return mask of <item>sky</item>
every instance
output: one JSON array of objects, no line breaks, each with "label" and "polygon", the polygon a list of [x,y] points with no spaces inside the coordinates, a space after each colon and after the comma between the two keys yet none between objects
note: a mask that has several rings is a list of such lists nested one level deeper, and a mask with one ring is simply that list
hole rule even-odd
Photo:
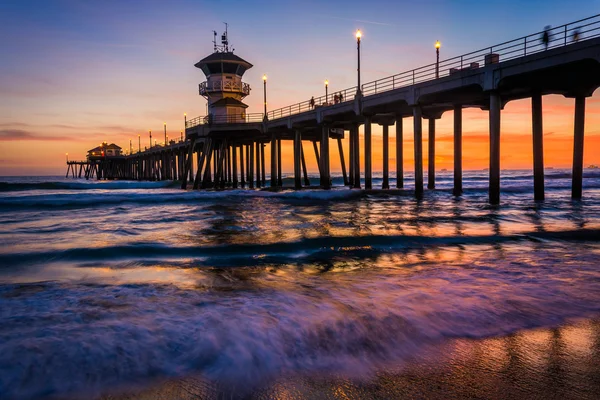
[{"label": "sky", "polygon": [[[0,149],[0,175],[59,175],[66,172],[65,153],[73,160],[84,160],[87,151],[104,141],[117,143],[125,149],[141,135],[142,148],[148,140],[148,129],[161,139],[164,121],[170,137],[179,137],[185,112],[191,118],[205,114],[206,101],[198,94],[198,84],[205,80],[203,73],[192,65],[212,52],[212,31],[222,32],[228,22],[230,42],[238,55],[254,65],[243,78],[254,89],[244,102],[249,105],[248,113],[262,112],[262,74],[268,75],[268,109],[274,109],[324,95],[324,79],[328,79],[330,93],[356,85],[356,28],[363,32],[361,47],[361,78],[364,83],[435,62],[435,40],[442,42],[441,60],[540,31],[546,25],[557,26],[600,13],[600,0],[408,1],[303,0],[299,1],[222,1],[180,0],[166,1],[2,0],[0,4]],[[570,168],[572,161],[574,100],[559,96],[543,96],[545,166]],[[532,168],[531,100],[521,100],[508,103],[502,113],[501,168]],[[478,169],[488,167],[488,112],[468,108],[463,114],[463,168]],[[586,134],[584,165],[600,163],[600,89],[586,103]],[[448,112],[437,122],[436,167],[452,170],[452,112]],[[405,170],[412,170],[412,118],[405,119]],[[373,132],[374,171],[381,170],[381,128],[375,125]],[[283,171],[293,171],[291,143],[284,143]],[[336,146],[332,146],[332,171],[340,170]],[[308,157],[309,170],[317,170],[314,158]],[[395,169],[393,150],[389,168]],[[391,128],[390,143],[394,147],[395,139]],[[423,123],[425,140],[427,136],[427,123]]]}]

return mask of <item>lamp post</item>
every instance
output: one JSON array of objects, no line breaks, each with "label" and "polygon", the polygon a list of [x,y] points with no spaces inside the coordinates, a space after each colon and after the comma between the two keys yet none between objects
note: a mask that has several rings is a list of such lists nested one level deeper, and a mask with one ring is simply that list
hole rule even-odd
[{"label": "lamp post", "polygon": [[180,134],[180,140],[182,143],[183,139],[183,132],[181,129]]},{"label": "lamp post", "polygon": [[439,77],[439,55],[441,44],[439,41],[436,41],[435,45],[436,51],[436,71],[435,69],[436,79],[440,78]]},{"label": "lamp post", "polygon": [[132,141],[130,138],[130,156],[132,153]]},{"label": "lamp post", "polygon": [[164,122],[164,141],[165,139],[164,143],[165,147],[167,145],[167,141],[166,126],[166,122]]},{"label": "lamp post", "polygon": [[152,137],[151,130],[149,130],[150,140],[150,148],[152,148]]},{"label": "lamp post", "polygon": [[184,113],[184,129],[187,129],[187,115],[188,114]]},{"label": "lamp post", "polygon": [[266,120],[267,118],[267,96],[266,92],[267,78],[266,73],[264,76],[263,74],[263,79],[264,97],[264,115],[263,119]]},{"label": "lamp post", "polygon": [[328,101],[328,82],[329,84],[328,80],[325,80],[325,102],[327,105]]},{"label": "lamp post", "polygon": [[138,153],[142,152],[141,151],[141,135],[138,135]]},{"label": "lamp post", "polygon": [[360,30],[357,30],[355,35],[357,40],[357,75],[358,79],[357,90],[357,96],[361,96],[361,92],[360,65],[360,45],[362,34]]}]

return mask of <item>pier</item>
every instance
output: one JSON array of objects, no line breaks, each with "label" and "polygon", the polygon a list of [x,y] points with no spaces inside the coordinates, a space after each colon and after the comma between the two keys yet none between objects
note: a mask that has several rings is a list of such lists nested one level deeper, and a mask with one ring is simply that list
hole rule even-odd
[{"label": "pier", "polygon": [[[382,125],[383,134],[383,189],[389,189],[389,143],[390,127],[395,126],[397,169],[395,187],[404,188],[403,143],[403,118],[414,117],[415,195],[420,198],[424,194],[423,151],[423,119],[429,128],[427,190],[435,189],[435,153],[436,121],[446,112],[454,113],[454,195],[462,194],[462,109],[477,108],[489,112],[489,200],[493,205],[500,202],[500,163],[501,113],[507,102],[530,97],[532,104],[532,129],[534,185],[534,200],[544,200],[543,95],[556,94],[575,99],[574,146],[572,170],[572,199],[581,199],[582,193],[585,101],[600,85],[600,14],[548,30],[548,43],[542,43],[540,32],[367,83],[360,83],[360,54],[361,36],[357,34],[357,85],[341,91],[342,101],[330,103],[331,94],[273,110],[267,110],[265,97],[263,113],[247,114],[242,99],[250,93],[250,86],[242,81],[242,74],[252,65],[229,51],[225,37],[222,47],[215,44],[215,52],[195,65],[207,75],[207,81],[199,84],[199,94],[209,100],[209,115],[185,120],[185,137],[178,141],[166,141],[142,150],[139,144],[137,153],[122,156],[90,158],[85,162],[68,164],[67,175],[80,178],[83,170],[86,178],[107,179],[180,180],[183,188],[266,188],[265,146],[270,150],[270,188],[282,187],[281,141],[293,141],[294,186],[297,190],[309,185],[305,159],[313,152],[318,164],[320,188],[331,189],[330,157],[332,144],[340,158],[344,183],[351,188],[361,188],[361,174],[364,173],[364,189],[372,190],[372,124]],[[361,124],[364,130],[364,165],[361,171],[359,132]],[[342,142],[348,138],[350,154],[344,155]],[[266,91],[267,77],[263,81]]]}]

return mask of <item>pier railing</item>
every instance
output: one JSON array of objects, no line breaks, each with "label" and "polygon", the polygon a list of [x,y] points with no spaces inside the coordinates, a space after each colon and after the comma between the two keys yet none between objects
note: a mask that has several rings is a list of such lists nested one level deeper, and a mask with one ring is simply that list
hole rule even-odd
[{"label": "pier railing", "polygon": [[229,123],[227,124],[238,123],[251,123],[262,122],[264,118],[264,113],[250,113],[248,114],[233,115],[215,116],[211,115],[205,116],[200,116],[186,121],[186,128],[191,128],[200,125],[222,124]]},{"label": "pier railing", "polygon": [[[495,45],[411,70],[363,84],[361,90],[363,95],[371,95],[449,76],[461,71],[476,69],[490,64],[522,57],[554,48],[562,47],[575,42],[600,37],[600,13],[593,16],[553,28],[548,29],[548,42],[543,41],[544,31]],[[357,91],[355,87],[331,93],[327,99],[323,96],[267,112],[269,120],[285,117],[307,111],[317,107],[335,105],[334,94],[342,94],[342,103],[353,100]]]}]

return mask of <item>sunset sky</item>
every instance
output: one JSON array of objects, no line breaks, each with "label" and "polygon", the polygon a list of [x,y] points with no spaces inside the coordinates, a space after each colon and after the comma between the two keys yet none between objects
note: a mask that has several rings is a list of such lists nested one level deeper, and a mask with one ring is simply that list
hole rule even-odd
[{"label": "sunset sky", "polygon": [[[262,74],[268,74],[268,108],[275,109],[325,94],[323,81],[328,78],[330,93],[355,85],[356,69],[355,29],[362,29],[361,64],[363,83],[435,62],[434,41],[441,40],[441,59],[448,58],[542,30],[545,25],[556,26],[600,13],[600,0],[572,1],[399,1],[168,1],[3,0],[0,5],[0,175],[59,175],[65,172],[65,152],[72,159],[84,159],[87,150],[104,141],[117,143],[125,149],[142,134],[142,148],[148,141],[149,128],[161,139],[164,121],[170,137],[179,137],[185,111],[190,118],[205,114],[205,100],[198,95],[198,84],[206,78],[193,64],[212,52],[212,29],[221,33],[228,21],[231,42],[236,54],[255,65],[243,77],[254,89],[245,100],[250,112],[262,112]],[[573,111],[574,101],[560,96],[543,97],[545,166],[570,167],[572,161]],[[532,168],[531,109],[529,99],[508,103],[502,115],[501,168]],[[464,169],[478,169],[488,167],[488,112],[465,109],[463,120]],[[600,164],[600,89],[587,102],[584,164]],[[437,126],[436,167],[452,169],[452,113],[446,113]],[[405,119],[405,169],[412,170],[412,118]],[[381,129],[374,127],[374,170],[381,170]],[[291,144],[284,144],[284,171],[292,171]],[[336,147],[332,146],[332,171],[340,170]],[[316,170],[315,157],[308,157],[309,169]],[[393,127],[389,141],[394,145]],[[389,168],[396,167],[393,156]]]}]

